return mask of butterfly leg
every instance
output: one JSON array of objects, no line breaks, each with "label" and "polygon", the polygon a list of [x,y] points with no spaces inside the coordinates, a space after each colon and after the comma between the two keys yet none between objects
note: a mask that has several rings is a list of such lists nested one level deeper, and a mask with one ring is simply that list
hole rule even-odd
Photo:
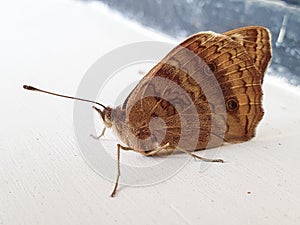
[{"label": "butterfly leg", "polygon": [[194,158],[196,158],[206,162],[217,162],[224,163],[224,160],[220,159],[208,159],[197,155],[178,147],[176,148],[169,145],[169,143],[168,143],[163,146],[157,148],[145,153],[144,151],[142,154],[148,156],[152,155],[151,156],[156,154],[163,150],[164,150],[168,153],[170,153],[170,149],[172,153],[175,149],[177,149],[193,157]]},{"label": "butterfly leg", "polygon": [[[148,156],[152,156],[157,154],[162,151],[166,151],[166,153],[170,153],[174,151],[176,149],[172,147],[168,144],[170,143],[168,143],[162,146],[158,147],[155,149],[145,152],[142,153],[143,155]],[[169,151],[170,150],[172,151]]]},{"label": "butterfly leg", "polygon": [[151,150],[147,152],[146,152],[142,150],[135,149],[130,147],[120,145],[121,144],[118,144],[118,149],[119,147],[120,146],[120,149],[127,151],[132,151],[143,154],[143,155],[148,156],[153,155],[158,152],[164,149],[161,148],[163,147],[160,147],[156,149]]},{"label": "butterfly leg", "polygon": [[121,149],[127,151],[133,150],[132,151],[140,153],[146,156],[149,156],[154,155],[161,151],[166,150],[170,147],[168,142],[166,145],[159,147],[150,151],[146,153],[144,151],[131,148],[132,147],[123,146],[119,144],[117,144],[118,163],[118,168],[117,177],[116,179],[114,188],[111,194],[111,197],[114,197],[116,193],[118,186],[120,174],[120,151]]},{"label": "butterfly leg", "polygon": [[103,136],[104,136],[106,129],[106,127],[104,127],[100,135],[98,136],[96,136],[92,134],[90,134],[91,137],[95,139],[99,139]]},{"label": "butterfly leg", "polygon": [[155,155],[160,152],[165,150],[165,152],[166,150],[168,154],[170,152],[167,150],[173,150],[176,148],[172,148],[169,144],[170,143],[168,143],[164,145],[148,151],[146,151],[130,148],[132,147],[125,147],[123,146],[119,147],[123,150],[127,150],[126,151],[132,150],[132,151],[140,153],[145,156],[151,156]]},{"label": "butterfly leg", "polygon": [[209,159],[199,156],[188,151],[181,148],[177,147],[177,149],[193,157],[194,158],[196,158],[206,162],[217,162],[224,163],[224,160],[220,159]]},{"label": "butterfly leg", "polygon": [[127,148],[123,146],[122,147],[119,143],[117,146],[117,154],[118,166],[117,177],[116,179],[114,188],[110,196],[113,197],[115,196],[117,189],[119,181],[120,173],[120,149]]},{"label": "butterfly leg", "polygon": [[114,188],[111,194],[111,197],[114,197],[116,193],[119,181],[120,173],[120,151],[121,149],[127,151],[131,150],[136,152],[140,152],[141,153],[142,151],[131,148],[132,147],[123,146],[119,144],[117,144],[117,148],[118,160],[118,169],[117,176]]}]

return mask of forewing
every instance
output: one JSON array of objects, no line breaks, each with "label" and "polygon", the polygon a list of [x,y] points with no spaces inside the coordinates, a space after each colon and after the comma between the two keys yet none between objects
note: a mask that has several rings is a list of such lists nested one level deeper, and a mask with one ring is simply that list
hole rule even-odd
[{"label": "forewing", "polygon": [[[256,127],[263,115],[263,110],[261,104],[262,91],[261,86],[262,75],[257,69],[252,58],[242,45],[226,35],[217,34],[212,32],[201,32],[190,37],[174,49],[144,77],[132,92],[123,106],[126,110],[129,124],[143,142],[148,148],[151,143],[155,142],[161,145],[168,143],[174,146],[179,146],[188,150],[199,149],[221,145],[223,140],[233,142],[246,141],[254,136]],[[163,121],[152,123],[152,129],[151,122],[154,118],[159,118]],[[195,135],[197,140],[196,146],[194,143]]]},{"label": "forewing", "polygon": [[260,26],[247,26],[249,27],[244,27],[228,31],[223,34],[228,36],[239,43],[245,48],[249,55],[253,60],[255,65],[258,70],[262,75],[262,82],[263,80],[263,76],[270,62],[272,56],[271,43],[271,35],[268,29]]}]

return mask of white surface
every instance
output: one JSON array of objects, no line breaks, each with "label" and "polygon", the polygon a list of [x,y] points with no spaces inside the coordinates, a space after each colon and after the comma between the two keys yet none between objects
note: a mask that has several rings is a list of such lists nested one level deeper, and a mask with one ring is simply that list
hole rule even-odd
[{"label": "white surface", "polygon": [[10,225],[21,224],[73,224],[247,224],[300,224],[300,162],[299,129],[300,91],[277,79],[267,77],[264,84],[264,97],[265,116],[259,127],[257,137],[246,143],[234,145],[227,145],[219,149],[219,156],[228,162],[224,164],[215,164],[203,173],[199,172],[199,164],[193,160],[175,176],[165,182],[153,186],[141,187],[122,187],[116,198],[110,198],[109,194],[113,185],[92,171],[81,157],[74,141],[72,119],[72,101],[26,92],[22,88],[22,84],[28,83],[52,90],[74,94],[82,76],[93,62],[105,53],[112,49],[127,43],[146,40],[158,40],[163,38],[130,22],[99,4],[85,4],[75,1],[32,0],[28,1],[1,1],[0,6],[0,81],[1,85],[0,94],[1,105],[0,130],[0,224]]}]

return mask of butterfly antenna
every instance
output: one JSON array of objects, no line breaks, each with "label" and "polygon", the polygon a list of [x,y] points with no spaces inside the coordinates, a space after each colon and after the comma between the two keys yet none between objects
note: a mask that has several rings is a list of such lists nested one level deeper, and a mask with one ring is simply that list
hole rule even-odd
[{"label": "butterfly antenna", "polygon": [[59,94],[39,89],[29,85],[23,85],[23,88],[27,90],[40,92],[56,96],[66,98],[82,101],[93,103],[99,105],[105,109],[107,108],[102,104],[94,101],[93,101],[85,99],[73,97]]}]

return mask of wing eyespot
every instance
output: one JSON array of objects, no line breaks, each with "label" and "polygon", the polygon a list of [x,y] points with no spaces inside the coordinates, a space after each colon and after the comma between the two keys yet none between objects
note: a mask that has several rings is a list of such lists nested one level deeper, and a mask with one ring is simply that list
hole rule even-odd
[{"label": "wing eyespot", "polygon": [[234,99],[236,98],[232,98],[228,100],[227,99],[226,105],[227,111],[232,112],[237,111],[239,107],[239,103],[238,100]]}]

